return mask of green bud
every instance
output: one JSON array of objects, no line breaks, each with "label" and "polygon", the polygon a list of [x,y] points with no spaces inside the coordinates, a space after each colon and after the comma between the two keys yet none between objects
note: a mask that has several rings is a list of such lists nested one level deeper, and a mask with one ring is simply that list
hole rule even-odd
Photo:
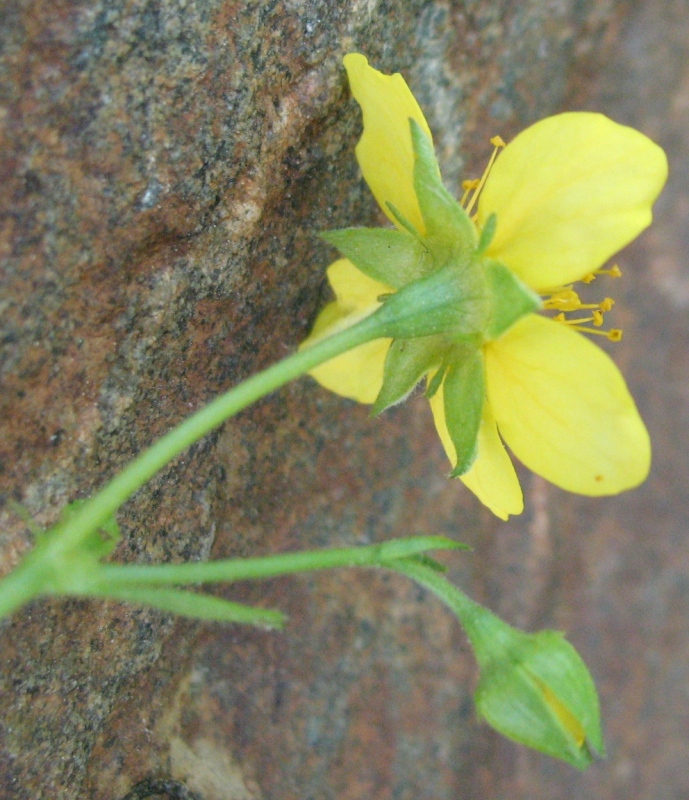
[{"label": "green bud", "polygon": [[475,697],[478,713],[494,728],[512,739],[555,757],[562,759],[581,769],[586,768],[593,759],[592,750],[604,755],[598,698],[594,683],[582,659],[560,632],[549,630],[529,634],[512,627],[469,598],[464,597],[455,608],[474,649],[481,673]]},{"label": "green bud", "polygon": [[485,618],[481,624],[493,629],[494,637],[492,642],[482,641],[481,648],[474,646],[482,671],[475,697],[478,713],[497,730],[519,742],[566,761],[582,770],[593,761],[592,750],[604,754],[597,693],[587,668],[576,651],[559,632],[548,630],[533,634],[527,634],[510,627],[484,610]]},{"label": "green bud", "polygon": [[582,659],[561,633],[550,630],[529,634],[512,627],[472,600],[441,576],[413,559],[409,559],[404,563],[399,562],[393,567],[432,590],[457,616],[471,643],[479,665],[480,677],[475,697],[478,713],[499,732],[521,743],[583,769],[591,764],[594,752],[604,755],[598,698],[594,683]]}]

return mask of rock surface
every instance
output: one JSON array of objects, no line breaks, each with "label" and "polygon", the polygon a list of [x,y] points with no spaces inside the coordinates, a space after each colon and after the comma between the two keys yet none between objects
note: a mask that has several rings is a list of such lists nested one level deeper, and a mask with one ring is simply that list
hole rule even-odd
[{"label": "rock surface", "polygon": [[[526,474],[527,514],[502,525],[452,481],[421,397],[371,422],[366,411],[302,379],[239,416],[180,458],[121,510],[124,538],[116,559],[161,562],[367,542],[417,532],[446,534],[473,544],[476,552],[447,557],[453,579],[514,624],[564,628],[591,666],[601,691],[610,758],[583,775],[502,740],[476,721],[470,696],[476,672],[460,629],[433,599],[402,579],[366,571],[315,575],[223,590],[226,597],[283,608],[292,619],[285,634],[174,620],[156,612],[97,602],[36,602],[0,626],[0,796],[20,800],[191,798],[207,800],[522,798],[670,798],[689,794],[686,693],[689,646],[685,476],[677,467],[687,449],[686,238],[687,184],[678,160],[677,176],[659,205],[660,224],[622,257],[627,268],[618,312],[629,335],[615,350],[655,438],[655,467],[648,485],[628,496],[595,502],[569,497]],[[228,386],[289,353],[304,336],[325,295],[323,269],[334,254],[313,232],[376,220],[375,206],[358,176],[353,150],[361,124],[345,83],[340,57],[356,48],[383,70],[404,72],[429,118],[449,187],[482,168],[490,135],[510,136],[530,122],[560,108],[594,107],[639,127],[687,162],[687,23],[678,0],[625,4],[609,0],[388,2],[384,0],[145,1],[9,0],[0,25],[0,246],[2,293],[0,492],[21,502],[41,525],[53,523],[63,503],[89,494],[153,439]],[[5,504],[0,515],[0,572],[8,572],[30,545],[30,534]]]}]

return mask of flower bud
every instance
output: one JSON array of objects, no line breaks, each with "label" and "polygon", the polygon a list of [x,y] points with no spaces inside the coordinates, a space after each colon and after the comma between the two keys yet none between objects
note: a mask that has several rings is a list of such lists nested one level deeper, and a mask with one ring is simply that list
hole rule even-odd
[{"label": "flower bud", "polygon": [[457,616],[471,643],[480,669],[480,677],[475,697],[478,714],[500,733],[521,743],[583,769],[591,764],[594,752],[604,755],[598,698],[594,683],[582,659],[561,633],[550,630],[529,634],[512,627],[471,599],[432,568],[416,559],[395,562],[394,569],[412,578],[435,593]]},{"label": "flower bud", "polygon": [[472,605],[472,624],[466,627],[482,672],[475,697],[478,713],[495,729],[514,740],[567,762],[580,769],[586,768],[593,759],[592,750],[604,755],[598,699],[594,683],[582,659],[560,632],[549,630],[528,634],[511,627],[485,609],[469,601]]}]

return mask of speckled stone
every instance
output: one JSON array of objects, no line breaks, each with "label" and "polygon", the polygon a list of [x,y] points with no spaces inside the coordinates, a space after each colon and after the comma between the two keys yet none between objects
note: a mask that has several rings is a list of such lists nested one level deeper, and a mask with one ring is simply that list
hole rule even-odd
[{"label": "speckled stone", "polygon": [[[471,700],[476,670],[458,625],[431,597],[400,577],[367,571],[313,575],[221,590],[225,596],[286,610],[291,622],[283,634],[172,619],[156,612],[94,601],[40,601],[0,626],[0,796],[20,800],[259,800],[443,800],[453,798],[668,798],[688,795],[685,697],[687,653],[686,495],[677,468],[687,448],[686,265],[686,182],[677,181],[661,203],[661,224],[628,253],[621,316],[629,334],[616,350],[656,440],[652,480],[637,493],[596,503],[568,497],[526,474],[527,513],[502,525],[444,473],[448,470],[424,400],[418,397],[373,422],[362,408],[302,380],[254,406],[181,456],[122,509],[119,560],[159,562],[369,542],[407,533],[440,533],[471,542],[475,553],[447,556],[453,578],[516,625],[564,627],[592,667],[601,688],[611,757],[584,776],[502,740],[476,721]],[[617,0],[410,0],[262,0],[95,0],[5,0],[0,24],[1,496],[19,500],[41,525],[53,522],[65,502],[88,495],[152,440],[217,393],[295,349],[326,297],[323,269],[334,256],[315,231],[376,221],[377,213],[352,156],[361,121],[346,86],[340,57],[355,48],[385,71],[403,70],[428,115],[449,187],[482,168],[490,135],[511,136],[526,124],[563,106],[598,108],[637,125],[677,152],[686,152],[687,32],[681,1],[640,2],[624,19]],[[5,504],[0,512],[0,572],[8,572],[30,545],[30,534]]]}]

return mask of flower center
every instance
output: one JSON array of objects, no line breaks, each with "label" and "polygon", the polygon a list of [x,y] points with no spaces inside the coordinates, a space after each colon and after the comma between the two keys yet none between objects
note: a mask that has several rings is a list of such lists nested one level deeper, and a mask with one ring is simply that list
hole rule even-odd
[{"label": "flower center", "polygon": [[[573,329],[584,333],[604,336],[614,342],[621,341],[623,333],[621,329],[600,330],[604,323],[604,314],[610,311],[614,305],[614,299],[607,297],[597,303],[583,303],[574,288],[574,284],[557,287],[541,295],[544,309],[558,312],[553,319],[569,326]],[[613,265],[610,269],[600,269],[583,277],[580,281],[586,284],[590,283],[600,275],[605,275],[611,278],[620,278],[623,274],[617,265]],[[583,317],[567,318],[567,313],[582,311],[588,311],[590,315]],[[592,327],[586,323],[592,323]]]}]

